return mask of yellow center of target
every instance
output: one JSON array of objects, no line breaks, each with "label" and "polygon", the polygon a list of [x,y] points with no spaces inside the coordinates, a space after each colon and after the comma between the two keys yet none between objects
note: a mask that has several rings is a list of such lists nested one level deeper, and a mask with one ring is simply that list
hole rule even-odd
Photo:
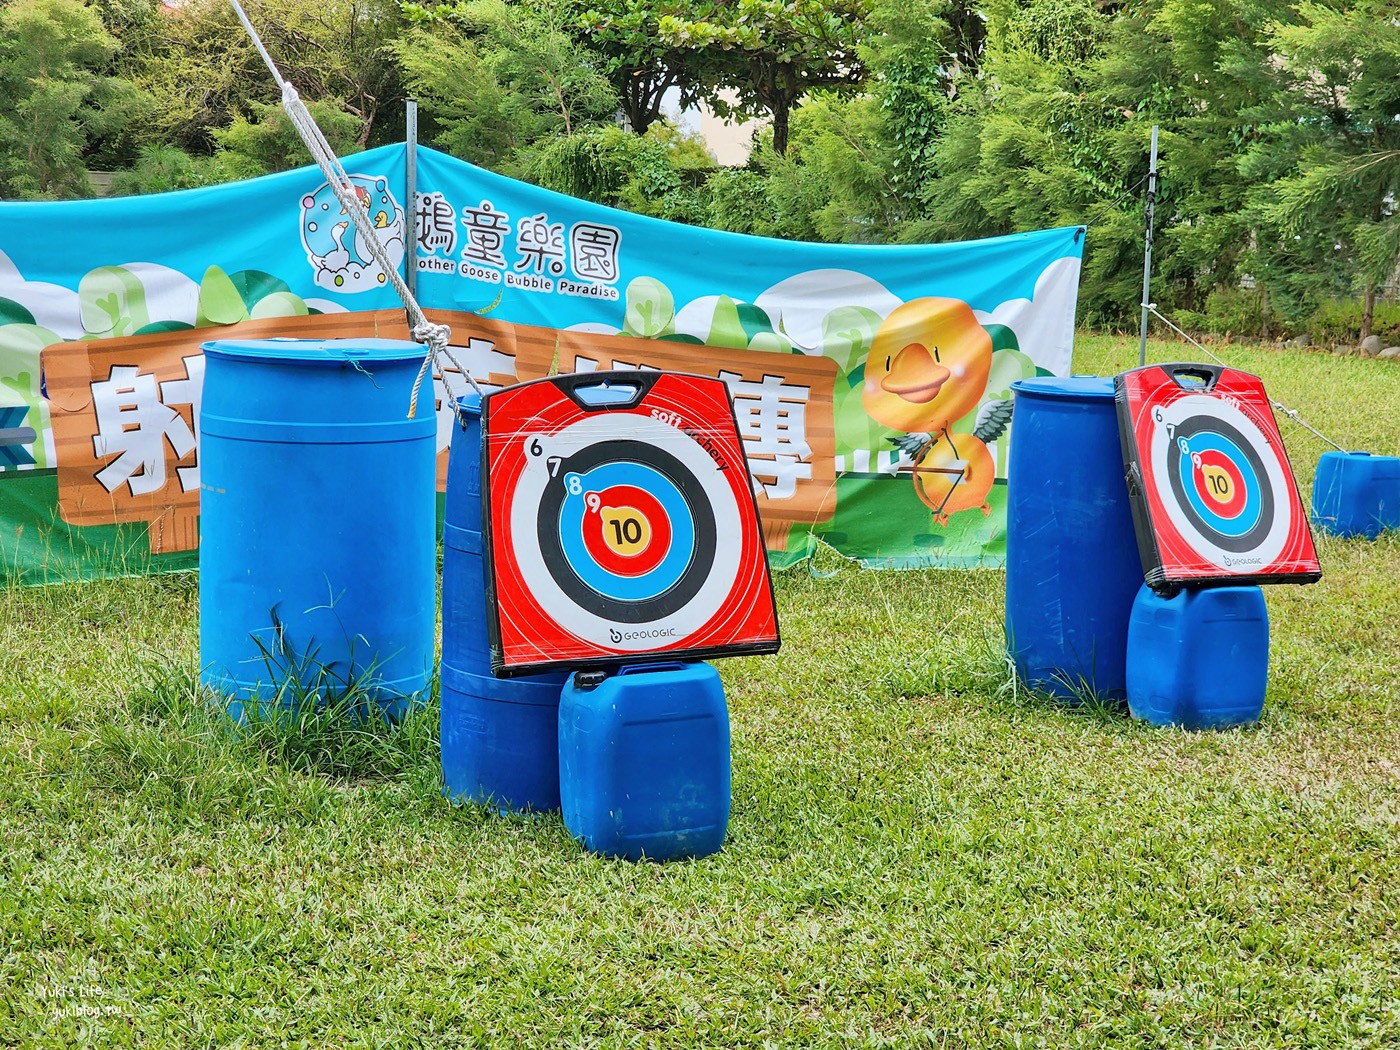
[{"label": "yellow center of target", "polygon": [[633,557],[643,552],[650,543],[652,535],[650,524],[645,516],[634,508],[625,506],[602,508],[600,513],[603,538],[608,548],[620,557]]},{"label": "yellow center of target", "polygon": [[1210,498],[1221,504],[1229,503],[1234,495],[1234,482],[1229,473],[1220,466],[1212,464],[1204,464],[1201,468],[1204,481],[1204,490]]}]

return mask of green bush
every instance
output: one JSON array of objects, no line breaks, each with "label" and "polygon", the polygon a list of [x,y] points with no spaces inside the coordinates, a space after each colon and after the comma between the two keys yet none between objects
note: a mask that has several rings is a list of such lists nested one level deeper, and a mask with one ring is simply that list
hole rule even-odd
[{"label": "green bush", "polygon": [[211,158],[193,156],[173,146],[159,145],[143,147],[135,164],[131,168],[115,173],[110,190],[112,196],[123,196],[197,188],[225,181],[225,176],[220,164]]},{"label": "green bush", "polygon": [[773,205],[769,196],[764,173],[756,168],[727,167],[718,169],[711,174],[705,185],[707,214],[705,223],[715,229],[765,236],[777,236]]},{"label": "green bush", "polygon": [[[1363,304],[1360,300],[1328,300],[1299,318],[1289,320],[1270,310],[1268,298],[1259,290],[1217,289],[1209,294],[1203,312],[1184,309],[1171,310],[1166,314],[1172,322],[1188,332],[1251,337],[1306,335],[1316,344],[1356,344],[1360,339]],[[1377,302],[1374,309],[1372,330],[1387,346],[1400,345],[1400,302]]]},{"label": "green bush", "polygon": [[[1335,300],[1323,303],[1309,320],[1309,332],[1314,342],[1343,344],[1359,342],[1363,304],[1360,300]],[[1374,309],[1372,331],[1379,336],[1387,346],[1400,344],[1400,303],[1385,303],[1377,302]]]},{"label": "green bush", "polygon": [[1183,309],[1173,311],[1168,315],[1173,322],[1187,332],[1198,332],[1203,333],[1209,330],[1209,324],[1205,314],[1198,311]]},{"label": "green bush", "polygon": [[1232,289],[1217,289],[1209,293],[1205,306],[1205,327],[1213,333],[1260,337],[1268,334],[1269,313],[1266,300],[1262,291],[1251,289]]},{"label": "green bush", "polygon": [[694,186],[693,152],[684,137],[675,137],[675,143],[660,140],[658,136],[636,136],[614,125],[586,129],[572,136],[552,140],[532,154],[526,166],[526,176],[540,186],[573,196],[659,218],[697,224],[704,220],[704,207]]}]

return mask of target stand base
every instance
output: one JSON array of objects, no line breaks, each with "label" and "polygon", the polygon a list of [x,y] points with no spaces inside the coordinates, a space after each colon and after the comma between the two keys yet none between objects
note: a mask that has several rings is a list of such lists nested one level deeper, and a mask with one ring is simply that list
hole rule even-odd
[{"label": "target stand base", "polygon": [[664,861],[705,856],[720,850],[726,835],[731,805],[730,733],[726,698],[718,672],[706,663],[665,662],[630,666],[609,677],[597,672],[577,673],[563,691],[559,709],[559,766],[562,815],[566,829],[591,852],[628,859]]},{"label": "target stand base", "polygon": [[1400,528],[1400,457],[1378,456],[1363,452],[1328,451],[1323,454],[1319,462],[1312,492],[1312,523],[1330,534],[1346,537],[1362,536],[1370,540],[1376,539],[1384,530]]}]

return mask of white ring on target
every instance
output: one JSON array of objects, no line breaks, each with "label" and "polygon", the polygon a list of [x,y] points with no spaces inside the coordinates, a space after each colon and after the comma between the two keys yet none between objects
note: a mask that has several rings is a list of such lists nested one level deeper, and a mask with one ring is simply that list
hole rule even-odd
[{"label": "white ring on target", "polygon": [[[742,522],[732,489],[710,455],[677,428],[648,417],[630,416],[627,438],[662,449],[690,471],[714,513],[716,541],[711,570],[701,588],[684,607],[659,619],[640,624],[624,624],[598,616],[575,602],[555,582],[538,544],[538,519],[547,485],[560,481],[550,476],[548,463],[553,456],[566,459],[591,446],[618,439],[616,416],[589,416],[554,434],[531,438],[519,447],[528,460],[516,486],[509,518],[510,533],[516,560],[537,602],[563,628],[592,644],[620,650],[641,651],[661,648],[666,641],[681,641],[700,628],[718,611],[734,586],[740,566],[740,544],[733,541],[742,534]],[[543,452],[531,456],[529,449],[537,441]]]},{"label": "white ring on target", "polygon": [[[1273,564],[1286,543],[1295,510],[1289,497],[1289,485],[1278,456],[1256,423],[1234,405],[1221,399],[1199,394],[1190,394],[1159,408],[1152,409],[1154,422],[1150,452],[1152,476],[1169,521],[1197,553],[1217,567],[1244,575]],[[1275,513],[1268,532],[1253,549],[1246,551],[1228,551],[1213,543],[1186,514],[1171,488],[1169,466],[1172,457],[1180,455],[1174,430],[1187,420],[1200,417],[1219,420],[1234,427],[1245,440],[1263,465],[1265,477],[1256,479],[1258,484],[1271,486]],[[1183,487],[1194,482],[1189,476],[1182,476]]]}]

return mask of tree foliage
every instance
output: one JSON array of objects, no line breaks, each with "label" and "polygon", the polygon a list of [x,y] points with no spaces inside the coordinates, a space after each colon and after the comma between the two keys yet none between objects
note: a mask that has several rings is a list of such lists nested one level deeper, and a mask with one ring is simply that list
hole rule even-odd
[{"label": "tree foliage", "polygon": [[[656,23],[656,35],[669,46],[682,51],[706,53],[717,60],[706,72],[709,102],[720,112],[749,116],[765,114],[772,118],[774,150],[781,155],[787,149],[791,114],[810,91],[858,88],[866,79],[861,52],[869,0],[698,0],[685,4],[666,4]],[[738,101],[730,103],[718,89],[729,89]]]},{"label": "tree foliage", "polygon": [[108,143],[145,111],[145,99],[133,85],[109,74],[110,66],[121,44],[104,26],[97,12],[79,0],[11,0],[0,8],[0,195],[39,198],[75,196],[90,192],[84,155]]},{"label": "tree foliage", "polygon": [[[1340,297],[1358,297],[1362,331],[1400,263],[1400,20],[1390,0],[597,0],[245,0],[271,51],[342,152],[396,137],[403,94],[419,97],[429,143],[491,169],[645,214],[775,237],[876,243],[958,239],[1057,225],[1086,225],[1081,319],[1130,324],[1138,312],[1148,140],[1153,125],[1162,128],[1153,296],[1169,310],[1241,331],[1297,330]],[[305,156],[277,107],[277,90],[224,0],[8,0],[0,10],[0,193],[57,197],[86,191],[84,167],[125,167],[115,186],[130,191],[200,185],[301,163]],[[766,121],[746,167],[718,169],[704,147],[669,124],[670,104]]]},{"label": "tree foliage", "polygon": [[697,49],[660,36],[657,31],[657,20],[677,6],[674,1],[632,0],[581,0],[574,28],[581,46],[599,56],[601,67],[616,94],[628,128],[642,136],[661,117],[663,98],[671,91],[677,104],[686,108],[700,103],[712,88],[725,59],[709,49]]},{"label": "tree foliage", "polygon": [[[145,20],[136,36],[131,74],[158,102],[149,139],[199,153],[212,153],[218,146],[216,133],[238,121],[251,121],[280,98],[276,84],[226,0],[187,0],[153,20]],[[359,149],[376,142],[382,113],[390,112],[396,125],[403,96],[402,79],[389,47],[402,36],[402,16],[396,0],[246,0],[244,8],[279,70],[305,100],[337,106],[357,122],[353,143]]]},{"label": "tree foliage", "polygon": [[427,104],[438,143],[458,156],[514,175],[524,171],[530,150],[560,135],[568,137],[599,122],[611,120],[619,105],[597,58],[580,49],[570,32],[573,14],[561,0],[542,0],[529,4],[509,4],[501,0],[460,0],[432,8],[407,6],[411,29],[393,48],[412,92]]},{"label": "tree foliage", "polygon": [[1268,38],[1278,90],[1275,94],[1275,119],[1244,160],[1246,172],[1272,177],[1255,189],[1250,198],[1261,236],[1268,238],[1277,282],[1308,306],[1318,297],[1356,289],[1363,296],[1361,335],[1370,335],[1377,290],[1395,272],[1400,253],[1400,224],[1396,220],[1397,196],[1400,192],[1400,25],[1393,4],[1367,0],[1342,10],[1305,0],[1297,6],[1297,23],[1272,22]]},{"label": "tree foliage", "polygon": [[695,224],[702,223],[706,217],[694,180],[687,174],[698,169],[685,166],[686,156],[694,164],[696,145],[656,124],[647,136],[632,135],[616,125],[599,125],[571,137],[555,139],[534,154],[527,174],[534,182],[556,191],[659,218]]}]

